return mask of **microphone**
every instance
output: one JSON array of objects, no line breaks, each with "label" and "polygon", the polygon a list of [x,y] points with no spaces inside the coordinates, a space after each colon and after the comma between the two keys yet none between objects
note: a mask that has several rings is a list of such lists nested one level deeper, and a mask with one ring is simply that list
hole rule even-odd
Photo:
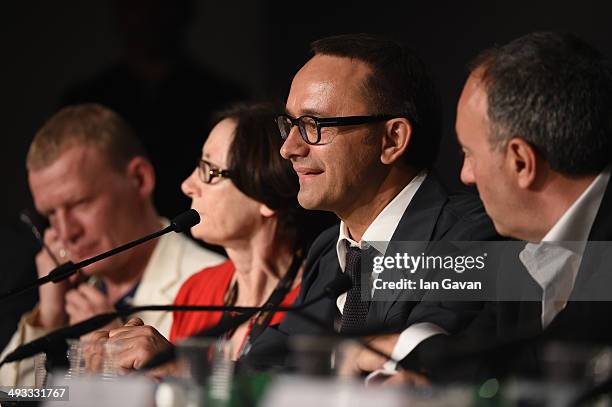
[{"label": "microphone", "polygon": [[200,222],[200,217],[198,211],[191,209],[173,218],[171,224],[163,229],[151,234],[113,249],[77,263],[70,261],[59,266],[54,269],[47,275],[24,287],[9,291],[0,295],[0,302],[4,301],[47,283],[52,281],[56,283],[68,278],[80,269],[99,261],[124,251],[173,231],[177,233],[183,232]]},{"label": "microphone", "polygon": [[108,324],[117,317],[116,313],[103,313],[73,325],[58,329],[42,337],[20,346],[10,353],[0,362],[0,366],[12,362],[24,359],[46,351],[59,341],[63,341],[67,339],[75,339],[92,331]]},{"label": "microphone", "polygon": [[200,216],[198,212],[194,209],[190,209],[173,218],[169,227],[173,231],[177,233],[182,233],[189,230],[192,227],[200,222]]},{"label": "microphone", "polygon": [[242,313],[235,319],[230,319],[226,327],[215,326],[202,332],[203,336],[217,336],[240,325],[256,313],[262,311],[279,312],[289,312],[303,309],[330,295],[334,298],[347,291],[352,287],[352,282],[348,276],[343,275],[330,283],[322,294],[298,306],[292,307],[273,306],[255,307],[227,306],[199,305],[149,305],[126,308],[115,312],[100,314],[73,325],[56,330],[42,337],[21,346],[5,356],[0,365],[21,360],[48,350],[50,346],[58,341],[77,338],[106,325],[116,318],[128,316],[135,313],[147,311],[225,311]]}]

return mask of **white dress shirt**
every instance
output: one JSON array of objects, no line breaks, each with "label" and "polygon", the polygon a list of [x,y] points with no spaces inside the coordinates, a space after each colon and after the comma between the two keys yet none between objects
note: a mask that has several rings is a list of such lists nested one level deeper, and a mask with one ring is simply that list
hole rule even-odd
[{"label": "white dress shirt", "polygon": [[[344,273],[347,250],[345,241],[351,246],[355,246],[365,250],[372,246],[381,256],[385,254],[389,243],[403,215],[414,196],[422,184],[427,175],[426,171],[421,171],[408,184],[380,213],[368,227],[362,237],[361,241],[357,242],[350,237],[344,222],[340,222],[340,230],[336,248],[341,271]],[[404,358],[422,341],[435,334],[446,333],[444,329],[432,323],[416,323],[405,329],[400,335],[390,356],[393,360],[386,362],[382,370],[372,372],[369,378],[379,374],[396,374],[396,362]],[[340,295],[336,303],[340,313],[343,313],[347,293]]]},{"label": "white dress shirt", "polygon": [[560,311],[564,309],[572,291],[581,262],[588,237],[601,203],[610,178],[610,167],[601,172],[595,179],[546,234],[540,243],[528,243],[518,256],[532,277],[543,289],[541,322],[543,329],[547,327]]}]

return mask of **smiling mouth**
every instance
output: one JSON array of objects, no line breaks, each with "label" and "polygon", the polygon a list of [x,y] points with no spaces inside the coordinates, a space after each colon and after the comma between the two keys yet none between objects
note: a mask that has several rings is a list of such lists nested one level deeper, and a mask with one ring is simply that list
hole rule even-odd
[{"label": "smiling mouth", "polygon": [[300,178],[305,177],[312,177],[320,174],[324,172],[322,170],[307,168],[294,168],[297,174]]},{"label": "smiling mouth", "polygon": [[303,173],[298,173],[298,179],[300,183],[309,181],[313,180],[316,176],[320,175],[322,172],[301,172]]}]

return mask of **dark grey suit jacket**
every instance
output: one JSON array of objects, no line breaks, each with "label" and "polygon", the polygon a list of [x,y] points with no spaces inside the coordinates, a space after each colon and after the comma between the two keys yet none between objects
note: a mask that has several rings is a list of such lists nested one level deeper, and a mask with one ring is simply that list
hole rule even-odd
[{"label": "dark grey suit jacket", "polygon": [[[449,196],[434,174],[430,173],[412,199],[394,233],[391,241],[416,241],[463,240],[476,241],[498,239],[491,222],[484,212],[481,202],[475,195],[469,194]],[[482,303],[464,302],[445,303],[419,301],[419,298],[401,298],[392,301],[372,301],[367,318],[367,327],[375,330],[399,332],[412,324],[420,322],[431,322],[452,333],[466,326],[480,310]],[[242,361],[257,368],[286,364],[287,342],[289,336],[303,334],[312,335],[329,333],[333,329],[338,310],[334,299],[326,298],[308,307],[305,312],[325,323],[326,329],[315,325],[292,313],[288,313],[279,326],[269,328],[255,341],[249,354]],[[313,244],[307,258],[301,290],[295,305],[304,303],[320,295],[328,284],[341,273],[336,250],[339,228],[335,226],[323,232]]]},{"label": "dark grey suit jacket", "polygon": [[[481,313],[464,329],[453,336],[438,335],[425,340],[401,363],[406,368],[427,373],[431,379],[439,381],[472,381],[495,376],[500,377],[509,374],[536,376],[544,374],[543,355],[544,347],[552,341],[590,343],[612,343],[612,274],[609,269],[612,259],[612,250],[602,250],[601,242],[612,242],[612,186],[609,182],[588,238],[592,243],[586,247],[575,283],[567,305],[544,331],[541,325],[541,301],[505,302],[487,302]],[[518,251],[513,259],[508,259],[509,266],[504,270],[498,271],[498,278],[509,278],[522,281],[521,286],[528,290],[538,291],[541,299],[542,291],[518,259]]]}]

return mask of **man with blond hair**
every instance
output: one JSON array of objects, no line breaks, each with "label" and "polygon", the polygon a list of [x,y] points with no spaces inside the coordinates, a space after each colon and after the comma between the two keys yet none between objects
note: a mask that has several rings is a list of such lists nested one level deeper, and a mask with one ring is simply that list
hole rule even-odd
[{"label": "man with blond hair", "polygon": [[[44,232],[44,242],[61,264],[67,261],[78,262],[158,230],[169,222],[159,217],[151,201],[155,180],[154,170],[143,149],[127,124],[114,112],[98,104],[84,104],[64,108],[48,120],[35,136],[27,155],[28,181],[36,209],[50,221],[50,227]],[[171,303],[183,281],[197,270],[222,262],[222,257],[199,247],[182,235],[169,233],[163,237],[93,264],[83,269],[83,274],[72,280],[40,286],[38,306],[22,317],[17,330],[3,352],[3,356],[16,347],[63,326],[76,323],[98,314],[111,311],[120,306]],[[0,384],[5,385],[33,385],[33,361],[24,361],[3,366],[0,372]],[[170,331],[171,315],[164,313],[145,313],[138,316],[165,335]],[[41,249],[35,260],[39,277],[47,275],[56,265],[49,253]],[[118,319],[110,328],[122,325]],[[86,279],[88,283],[77,284]]]}]

